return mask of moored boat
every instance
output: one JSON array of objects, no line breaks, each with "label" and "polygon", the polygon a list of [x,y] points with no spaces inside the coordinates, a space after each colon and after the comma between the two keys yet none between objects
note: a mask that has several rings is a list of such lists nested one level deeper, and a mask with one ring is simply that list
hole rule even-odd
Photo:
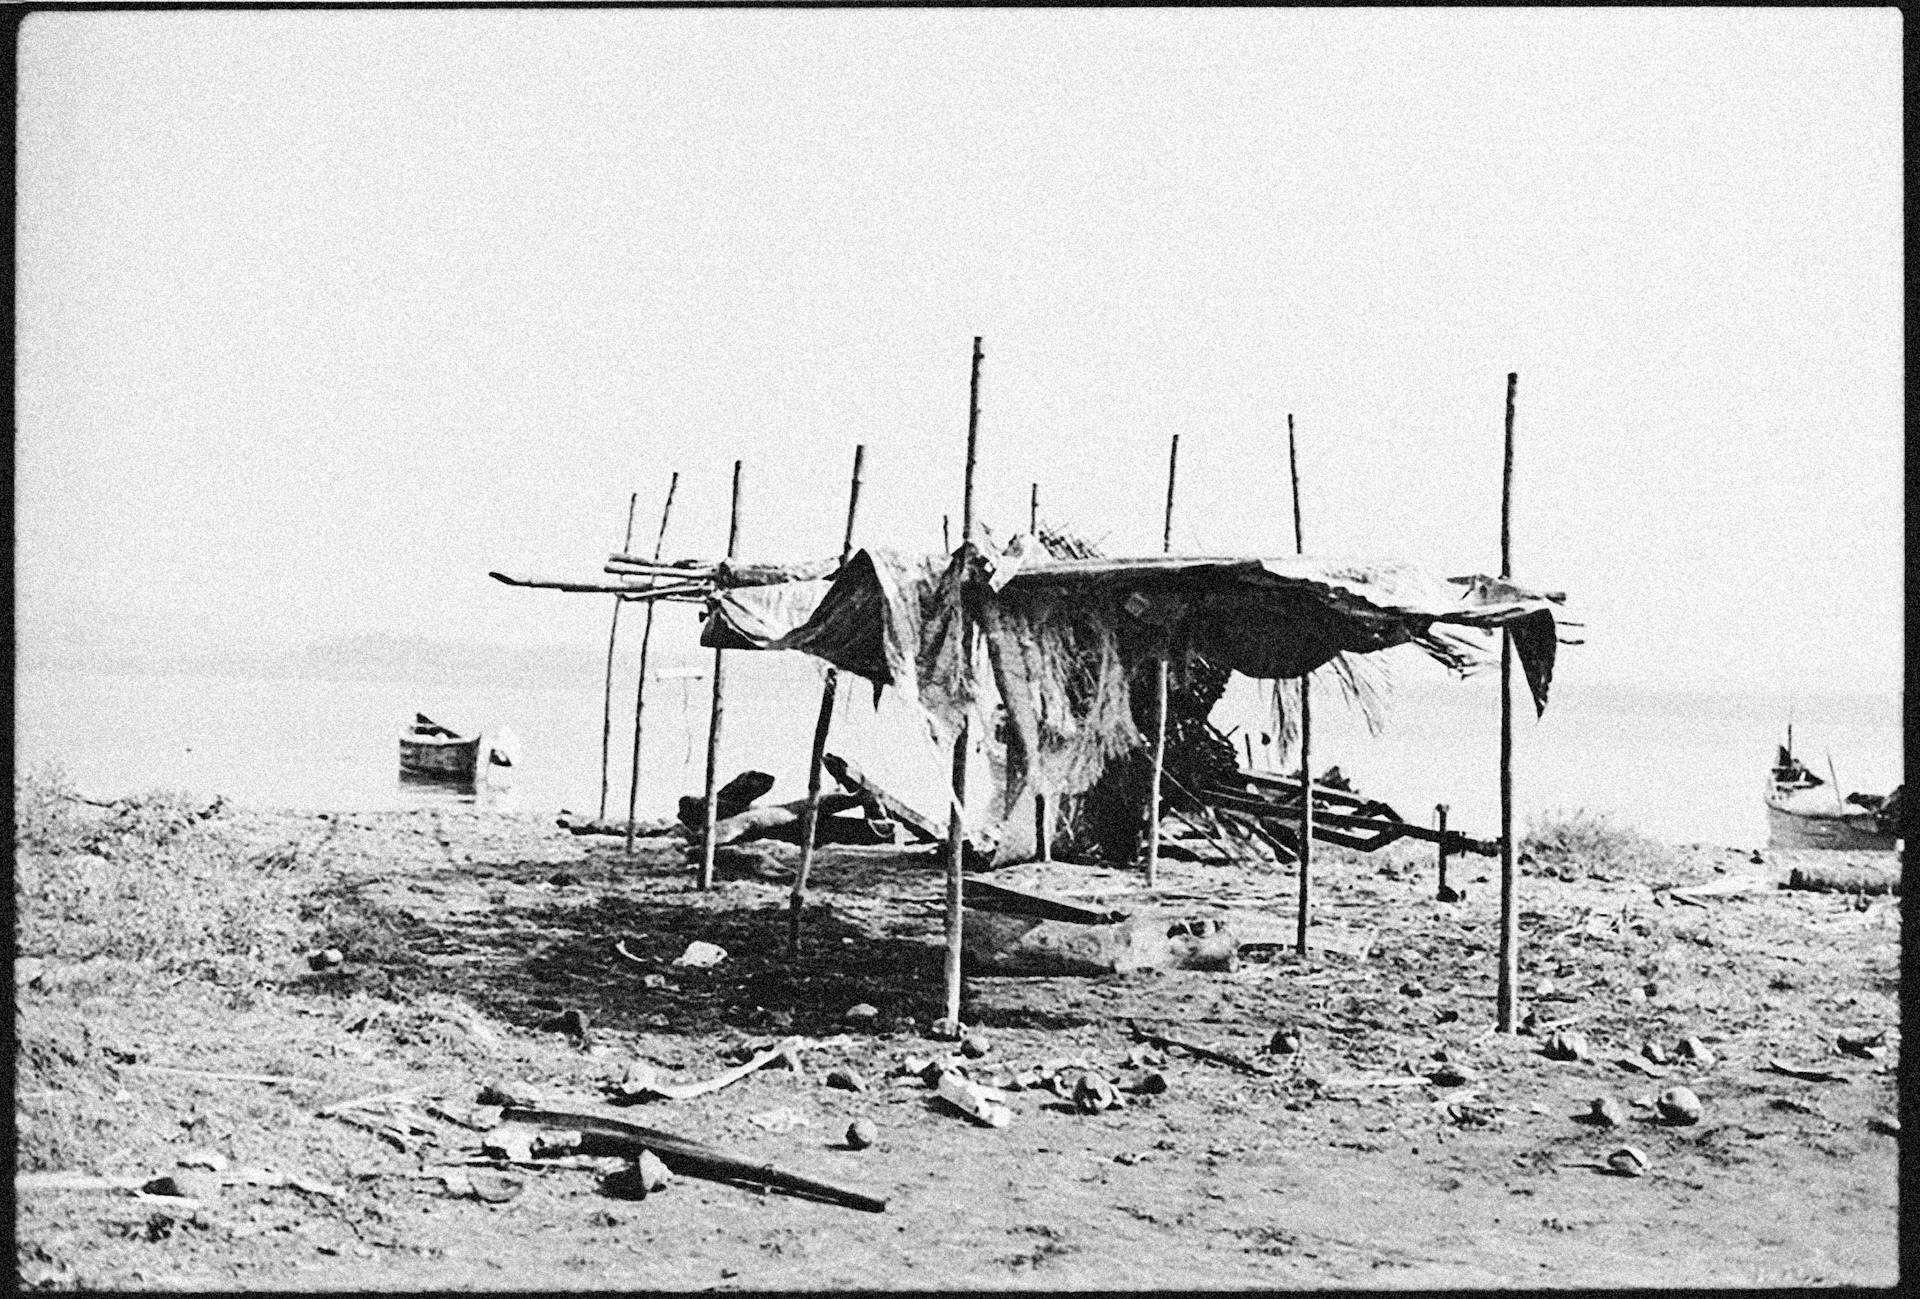
[{"label": "moored boat", "polygon": [[481,742],[480,736],[464,737],[417,712],[412,729],[401,736],[399,742],[400,773],[403,779],[472,784],[476,780]]},{"label": "moored boat", "polygon": [[1815,774],[1792,755],[1790,727],[1787,744],[1778,747],[1765,798],[1769,827],[1769,846],[1779,849],[1858,850],[1890,851],[1896,846],[1900,832],[1901,788],[1886,796],[1856,793],[1842,797],[1837,787]]}]

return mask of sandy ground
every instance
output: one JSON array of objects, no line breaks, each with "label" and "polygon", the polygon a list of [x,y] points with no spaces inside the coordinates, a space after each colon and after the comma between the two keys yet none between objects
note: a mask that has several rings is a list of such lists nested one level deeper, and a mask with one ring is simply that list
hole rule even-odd
[{"label": "sandy ground", "polygon": [[[901,1062],[944,1052],[924,1028],[940,1013],[940,868],[928,854],[853,848],[822,853],[800,963],[786,961],[786,879],[766,867],[696,890],[676,844],[651,840],[637,858],[521,816],[454,810],[331,816],[231,812],[234,833],[294,851],[315,880],[325,934],[347,962],[319,973],[290,951],[279,981],[226,987],[193,979],[135,997],[96,985],[86,965],[48,965],[18,991],[18,1266],[26,1286],[66,1288],[1119,1288],[1890,1285],[1896,1280],[1897,902],[1777,889],[1795,858],[1694,847],[1638,878],[1533,868],[1521,892],[1523,1008],[1585,1034],[1592,1058],[1556,1062],[1534,1035],[1493,1035],[1497,864],[1456,859],[1464,902],[1435,902],[1431,859],[1411,851],[1327,862],[1315,880],[1315,936],[1334,947],[1301,964],[1283,947],[1249,947],[1234,972],[969,980],[964,1017],[988,1036],[976,1077],[1076,1056],[1124,1083],[1157,1066],[1169,1089],[1090,1115],[1044,1089],[1011,1090],[1008,1127],[983,1128],[945,1107]],[[619,1162],[575,1157],[504,1168],[522,1187],[504,1203],[473,1199],[460,1175],[483,1171],[476,1093],[497,1079],[596,1104],[636,1060],[684,1082],[719,1074],[737,1048],[789,1034],[804,1039],[803,1070],[766,1069],[712,1095],[628,1106],[627,1118],[888,1199],[882,1214],[683,1177],[639,1202],[606,1194],[600,1177]],[[1157,903],[1184,915],[1237,914],[1290,928],[1294,894],[1281,872],[1166,862]],[[1129,1067],[1129,1024],[1236,1053],[1274,1072],[1254,1076],[1170,1050]],[[49,1174],[141,1180],[219,1163],[193,1201],[96,1186],[58,1190]],[[1148,900],[1127,873],[1060,866],[1043,882],[1128,907]],[[1650,1098],[1676,1084],[1696,1091],[1705,1111],[1692,1126],[1659,1123]],[[1685,1037],[1702,1039],[1715,1059],[1633,1068],[1648,1041],[1671,1051]],[[1747,877],[1761,889],[1680,903],[1668,887]],[[1837,1035],[1887,1029],[1884,1059],[1840,1054]],[[673,964],[694,940],[720,944],[728,959],[705,970]],[[1626,1144],[1646,1153],[1645,1177],[1605,1172],[1605,1156]],[[1578,1121],[1601,1096],[1623,1106],[1623,1127]],[[879,1129],[872,1149],[848,1149],[842,1134],[860,1116]],[[570,1008],[586,1014],[587,1039],[545,1026]],[[1299,1053],[1266,1052],[1280,1025],[1300,1029]],[[826,1085],[834,1067],[859,1071],[866,1093]],[[1774,1071],[1772,1060],[1831,1075],[1818,1082]],[[1468,1075],[1453,1086],[1428,1077],[1445,1063]]]}]

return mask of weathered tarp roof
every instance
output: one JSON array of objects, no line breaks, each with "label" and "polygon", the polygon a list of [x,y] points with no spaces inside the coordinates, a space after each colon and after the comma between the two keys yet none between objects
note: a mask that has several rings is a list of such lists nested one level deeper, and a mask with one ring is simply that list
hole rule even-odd
[{"label": "weathered tarp roof", "polygon": [[921,634],[952,601],[952,582],[963,581],[968,605],[990,621],[993,610],[1065,604],[1112,623],[1116,630],[1187,645],[1223,666],[1257,678],[1294,678],[1316,669],[1338,653],[1370,652],[1412,642],[1455,669],[1480,661],[1477,648],[1444,632],[1444,627],[1509,628],[1537,707],[1544,710],[1554,664],[1556,633],[1553,609],[1565,596],[1482,575],[1443,579],[1409,563],[1291,556],[1051,559],[1025,536],[1016,536],[1004,550],[967,548],[950,558],[879,550],[858,550],[830,581],[808,580],[719,589],[701,643],[725,648],[801,650],[885,686],[923,676],[928,655]]}]

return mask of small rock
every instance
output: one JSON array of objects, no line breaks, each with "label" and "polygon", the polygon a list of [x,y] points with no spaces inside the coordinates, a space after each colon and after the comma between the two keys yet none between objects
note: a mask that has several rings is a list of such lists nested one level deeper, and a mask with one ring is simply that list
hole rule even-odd
[{"label": "small rock", "polygon": [[1641,988],[1636,987],[1631,989],[1627,992],[1626,997],[1629,1003],[1635,1005],[1643,1004],[1646,1000],[1646,995]]},{"label": "small rock", "polygon": [[186,1169],[151,1179],[142,1188],[147,1194],[205,1201],[217,1198],[222,1188],[222,1182],[217,1174],[195,1169]]},{"label": "small rock", "polygon": [[1625,1125],[1627,1115],[1624,1108],[1618,1100],[1612,1097],[1602,1097],[1592,1100],[1587,1120],[1595,1125],[1607,1128],[1615,1128]]},{"label": "small rock", "polygon": [[589,1018],[585,1012],[576,1008],[570,1008],[542,1023],[541,1027],[548,1031],[562,1032],[574,1037],[584,1039],[588,1036]]},{"label": "small rock", "polygon": [[983,1032],[976,1030],[967,1034],[961,1043],[960,1052],[968,1058],[978,1059],[984,1057],[990,1049],[990,1041]]},{"label": "small rock", "polygon": [[1649,1041],[1641,1048],[1641,1054],[1644,1059],[1656,1065],[1664,1065],[1668,1063],[1668,1054],[1657,1042]]},{"label": "small rock", "polygon": [[1439,1087],[1456,1087],[1461,1086],[1474,1079],[1476,1075],[1472,1069],[1454,1063],[1449,1062],[1441,1064],[1427,1075],[1430,1082]]},{"label": "small rock", "polygon": [[1130,1088],[1134,1093],[1142,1095],[1152,1095],[1165,1094],[1169,1089],[1169,1083],[1165,1074],[1156,1069],[1145,1073],[1135,1080]]},{"label": "small rock", "polygon": [[869,1119],[861,1118],[853,1121],[849,1126],[845,1135],[846,1145],[856,1150],[866,1149],[876,1144],[878,1137],[877,1126]]},{"label": "small rock", "polygon": [[964,1027],[958,1020],[942,1017],[935,1020],[929,1031],[931,1037],[941,1040],[959,1040],[964,1034]]},{"label": "small rock", "polygon": [[651,1150],[643,1150],[638,1158],[627,1161],[623,1167],[607,1174],[600,1183],[603,1193],[617,1198],[638,1200],[669,1185],[674,1178],[661,1160]]},{"label": "small rock", "polygon": [[526,1179],[513,1175],[476,1169],[467,1171],[467,1180],[474,1198],[487,1203],[504,1203],[516,1198],[524,1188]]},{"label": "small rock", "polygon": [[1702,1112],[1702,1105],[1696,1094],[1686,1087],[1674,1087],[1660,1093],[1655,1102],[1656,1111],[1663,1122],[1674,1126],[1689,1125],[1698,1122]]},{"label": "small rock", "polygon": [[1674,1053],[1677,1057],[1692,1060],[1702,1068],[1708,1067],[1717,1061],[1717,1056],[1700,1038],[1691,1036],[1682,1040],[1677,1046]]},{"label": "small rock", "polygon": [[1425,997],[1425,990],[1418,982],[1409,980],[1401,985],[1398,990],[1401,995],[1413,998]]},{"label": "small rock", "polygon": [[657,973],[649,973],[642,976],[643,987],[650,990],[658,990],[668,986],[668,981],[665,976]]},{"label": "small rock", "polygon": [[1755,850],[1749,859],[1752,864],[1764,864],[1765,860],[1761,852]]},{"label": "small rock", "polygon": [[229,1166],[229,1162],[224,1155],[212,1150],[192,1150],[181,1155],[177,1161],[180,1167],[192,1169],[204,1169],[217,1173],[225,1172]]},{"label": "small rock", "polygon": [[718,945],[701,941],[694,941],[686,948],[682,955],[674,960],[672,964],[689,968],[709,968],[727,960],[728,952]]},{"label": "small rock", "polygon": [[582,881],[578,875],[564,870],[551,875],[548,882],[555,887],[568,887],[581,885]]},{"label": "small rock", "polygon": [[1536,995],[1540,997],[1549,997],[1555,992],[1555,985],[1551,979],[1543,979],[1538,982],[1536,989]]},{"label": "small rock", "polygon": [[502,1079],[485,1083],[476,1096],[474,1103],[485,1106],[518,1107],[538,1107],[542,1102],[542,1096],[539,1091],[523,1081]]},{"label": "small rock", "polygon": [[843,1014],[843,1022],[855,1026],[869,1025],[878,1019],[880,1012],[876,1006],[863,1002],[848,1008]]},{"label": "small rock", "polygon": [[1081,1076],[1074,1087],[1073,1102],[1076,1108],[1085,1114],[1097,1114],[1123,1103],[1120,1094],[1110,1081],[1096,1073],[1089,1072]]},{"label": "small rock", "polygon": [[1840,1034],[1836,1041],[1837,1048],[1842,1053],[1875,1060],[1883,1058],[1886,1053],[1884,1045],[1885,1029],[1869,1034]]},{"label": "small rock", "polygon": [[1629,1177],[1642,1177],[1650,1170],[1650,1160],[1644,1151],[1632,1146],[1624,1146],[1608,1154],[1605,1161],[1608,1168],[1616,1174]]},{"label": "small rock", "polygon": [[344,955],[340,949],[328,948],[310,953],[306,959],[310,968],[317,971],[333,968],[343,963]]},{"label": "small rock", "polygon": [[491,1156],[516,1162],[530,1162],[534,1155],[534,1132],[516,1124],[504,1124],[483,1135],[480,1142],[482,1151]]},{"label": "small rock", "polygon": [[1113,1155],[1113,1161],[1124,1166],[1132,1166],[1141,1162],[1147,1157],[1143,1154],[1138,1152],[1123,1152]]},{"label": "small rock", "polygon": [[1591,1049],[1583,1034],[1568,1030],[1557,1030],[1550,1034],[1544,1047],[1544,1053],[1548,1058],[1561,1061],[1585,1061],[1591,1058]]},{"label": "small rock", "polygon": [[1289,1025],[1276,1029],[1267,1046],[1268,1053],[1276,1054],[1292,1054],[1298,1052],[1301,1046],[1301,1037],[1298,1029]]},{"label": "small rock", "polygon": [[868,1084],[858,1072],[849,1068],[840,1067],[828,1070],[824,1080],[826,1086],[862,1094],[868,1090]]},{"label": "small rock", "polygon": [[1436,900],[1443,903],[1457,903],[1463,901],[1466,896],[1466,890],[1450,885],[1440,885],[1436,892]]}]

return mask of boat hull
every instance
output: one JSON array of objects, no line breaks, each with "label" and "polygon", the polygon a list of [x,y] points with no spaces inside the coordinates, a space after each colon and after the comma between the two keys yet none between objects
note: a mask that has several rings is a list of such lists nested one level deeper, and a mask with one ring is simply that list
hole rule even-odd
[{"label": "boat hull", "polygon": [[1848,851],[1872,850],[1892,851],[1897,843],[1896,836],[1881,831],[1875,812],[1866,809],[1844,812],[1831,808],[1830,796],[1822,789],[1822,800],[1830,803],[1827,810],[1819,811],[1794,806],[1793,796],[1771,795],[1766,800],[1769,828],[1769,846],[1778,849],[1802,849]]},{"label": "boat hull", "polygon": [[458,739],[402,737],[399,742],[400,771],[403,777],[425,780],[472,783],[475,779],[480,747],[480,737]]}]

